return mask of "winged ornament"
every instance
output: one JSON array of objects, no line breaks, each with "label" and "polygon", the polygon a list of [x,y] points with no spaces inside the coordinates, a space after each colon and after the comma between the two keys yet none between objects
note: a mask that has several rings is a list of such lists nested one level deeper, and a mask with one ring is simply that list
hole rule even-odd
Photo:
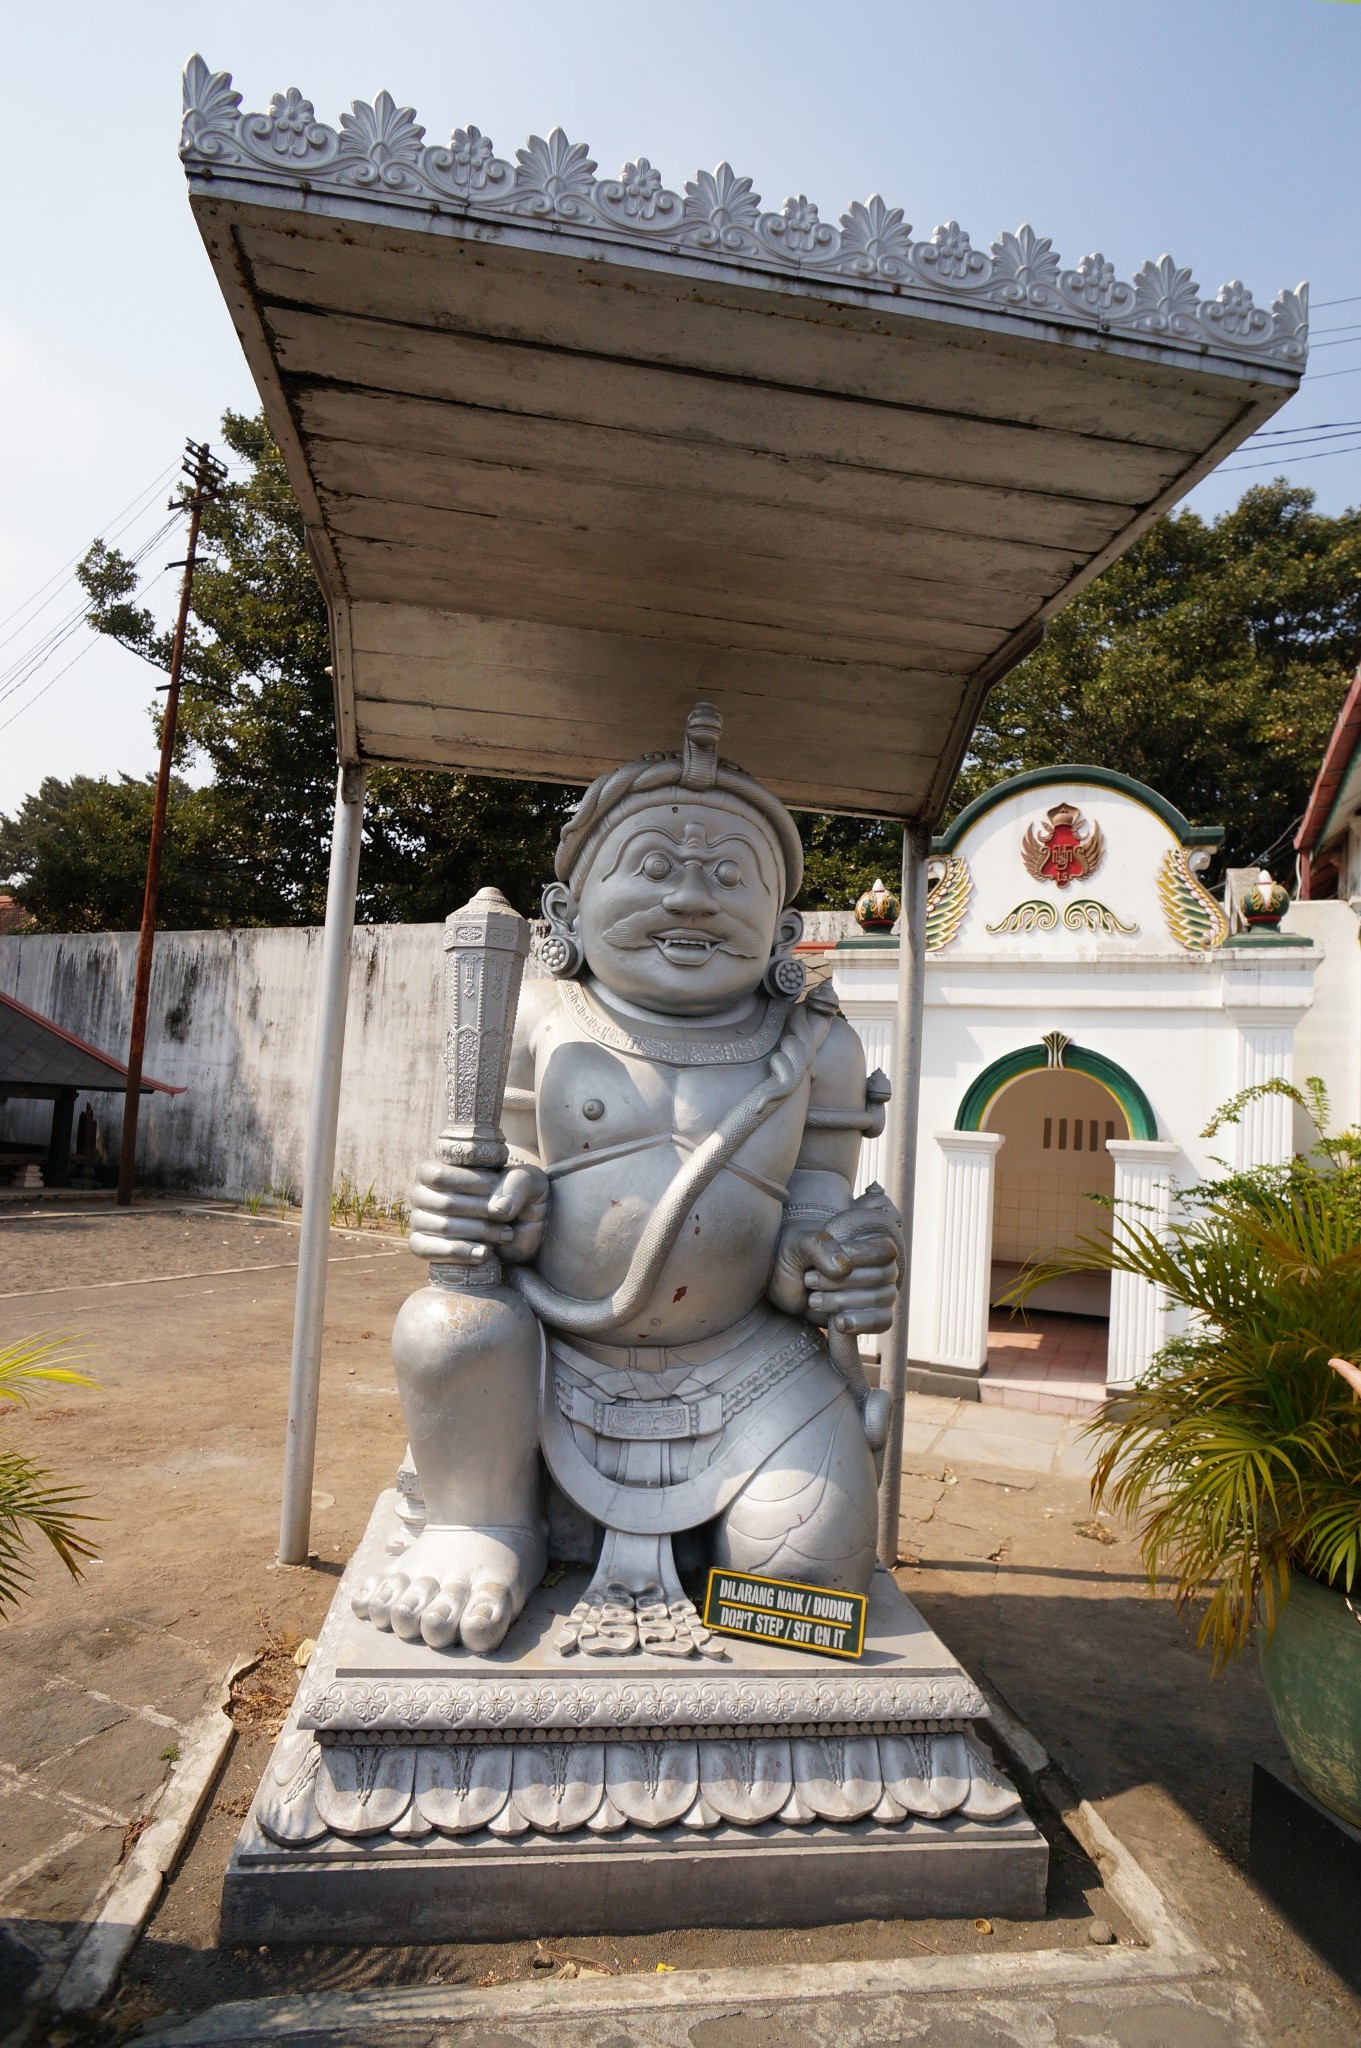
[{"label": "winged ornament", "polygon": [[1095,873],[1105,856],[1104,837],[1098,824],[1086,820],[1076,806],[1063,802],[1050,809],[1040,821],[1027,827],[1021,846],[1022,860],[1029,874],[1037,880],[1052,881],[1062,889]]}]

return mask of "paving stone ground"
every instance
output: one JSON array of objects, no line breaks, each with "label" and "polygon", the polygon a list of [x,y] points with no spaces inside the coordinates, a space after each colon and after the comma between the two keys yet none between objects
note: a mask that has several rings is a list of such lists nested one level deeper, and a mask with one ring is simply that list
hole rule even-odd
[{"label": "paving stone ground", "polygon": [[[371,1236],[334,1235],[319,1430],[313,1567],[289,1572],[273,1563],[297,1234],[290,1225],[164,1201],[131,1212],[0,1209],[0,1341],[41,1330],[79,1335],[100,1390],[68,1393],[2,1427],[94,1496],[102,1561],[79,1586],[41,1557],[35,1595],[0,1638],[0,2016],[67,1954],[172,1767],[170,1752],[241,1653],[269,1653],[240,1691],[237,1742],[209,1807],[107,2010],[89,2025],[43,2024],[43,2040],[101,2044],[229,2000],[300,1991],[542,1982],[531,1943],[224,1952],[215,1947],[216,1903],[227,1852],[268,1753],[271,1722],[295,1677],[289,1651],[320,1625],[337,1577],[402,1446],[386,1339],[397,1303],[421,1275],[405,1251]],[[891,2037],[943,2048],[958,2041],[1085,2041],[1106,2048],[1342,2047],[1361,2037],[1361,2008],[1242,1876],[1252,1757],[1281,1754],[1254,1666],[1245,1661],[1213,1684],[1187,1624],[1146,1594],[1126,1532],[1094,1533],[1084,1479],[1092,1456],[1074,1419],[915,1397],[906,1430],[901,1584],[967,1664],[1008,1702],[1137,1853],[1221,1962],[1219,1978],[1106,2011],[1070,1997],[972,2013],[920,2000]],[[1078,1847],[1056,1827],[1050,1919],[982,1934],[969,1923],[873,1923],[809,1930],[685,1932],[615,1941],[562,1940],[562,1951],[623,1975],[848,1962],[1085,1947],[1096,1911],[1130,1935]],[[379,2029],[336,2038],[497,2042],[541,2038],[535,2029],[400,2027],[374,2017]],[[832,2038],[810,2007],[796,2023],[748,2011],[733,2046]],[[680,2036],[701,2048],[725,2048],[727,2021],[709,2014]],[[847,2044],[886,2037],[846,2006],[836,2037]]]}]

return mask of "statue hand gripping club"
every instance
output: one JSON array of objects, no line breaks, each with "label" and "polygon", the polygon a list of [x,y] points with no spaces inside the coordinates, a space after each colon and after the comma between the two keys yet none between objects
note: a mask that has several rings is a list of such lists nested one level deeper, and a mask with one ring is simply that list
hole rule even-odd
[{"label": "statue hand gripping club", "polygon": [[355,1609],[410,1639],[487,1651],[501,1641],[545,1567],[544,1475],[572,1507],[594,1575],[561,1646],[601,1654],[715,1654],[679,1578],[712,1564],[864,1592],[874,1565],[876,1449],[887,1427],[886,1399],[863,1385],[856,1338],[890,1325],[903,1259],[898,1214],[877,1187],[850,1199],[862,1135],[882,1128],[886,1083],[865,1077],[862,1047],[825,986],[801,1001],[800,918],[787,907],[801,885],[801,846],[790,814],[762,785],[717,757],[718,713],[697,705],[680,754],[644,757],[596,780],[565,827],[544,908],[552,930],[542,956],[553,978],[527,985],[508,1038],[528,928],[489,890],[449,922],[451,1126],[416,1183],[411,1242],[433,1279],[401,1310],[393,1355],[427,1522],[395,1572],[360,1589]]}]

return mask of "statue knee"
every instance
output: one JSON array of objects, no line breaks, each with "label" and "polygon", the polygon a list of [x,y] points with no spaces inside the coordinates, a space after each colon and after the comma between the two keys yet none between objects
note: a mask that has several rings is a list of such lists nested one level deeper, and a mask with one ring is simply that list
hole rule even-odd
[{"label": "statue knee", "polygon": [[872,1455],[854,1402],[845,1394],[805,1425],[762,1465],[726,1510],[715,1529],[714,1562],[720,1566],[793,1579],[842,1591],[866,1592],[874,1567],[877,1530],[877,1489]]}]

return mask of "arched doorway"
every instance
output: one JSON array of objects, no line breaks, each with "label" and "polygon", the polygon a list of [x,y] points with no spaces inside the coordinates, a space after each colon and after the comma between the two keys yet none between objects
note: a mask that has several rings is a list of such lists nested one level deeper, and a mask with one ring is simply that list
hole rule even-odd
[{"label": "arched doorway", "polygon": [[1137,1082],[1114,1063],[1051,1032],[1043,1045],[1026,1048],[997,1062],[968,1090],[957,1122],[1004,1139],[994,1169],[987,1369],[979,1385],[980,1399],[996,1404],[1066,1413],[1088,1412],[1105,1391],[1111,1279],[1103,1275],[1074,1275],[1048,1283],[1031,1297],[1023,1317],[996,1305],[1025,1265],[1100,1231],[1106,1217],[1091,1197],[1113,1198],[1116,1168],[1107,1142],[1157,1136],[1153,1112]]},{"label": "arched doorway", "polygon": [[[1105,1143],[1130,1136],[1129,1124],[1119,1104],[1101,1084],[1080,1072],[1058,1069],[1024,1074],[994,1098],[982,1126],[1006,1139],[995,1169],[991,1301],[996,1302],[1030,1260],[1070,1247],[1099,1228],[1104,1218],[1090,1196],[1113,1197],[1114,1163]],[[1087,1317],[1109,1317],[1110,1280],[1108,1275],[1080,1274],[1052,1281],[1030,1298],[1034,1308]]]}]

